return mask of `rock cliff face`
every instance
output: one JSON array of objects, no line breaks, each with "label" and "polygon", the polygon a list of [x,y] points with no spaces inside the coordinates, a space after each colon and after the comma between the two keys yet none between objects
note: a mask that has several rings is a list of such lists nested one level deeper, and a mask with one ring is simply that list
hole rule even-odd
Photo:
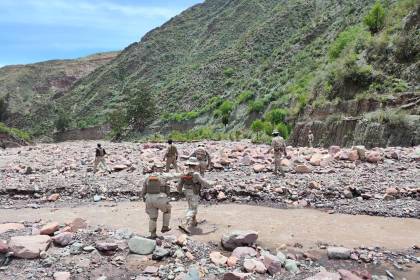
[{"label": "rock cliff face", "polygon": [[292,145],[303,146],[308,144],[308,134],[310,129],[314,133],[314,145],[326,147],[332,145],[349,146],[362,144],[368,147],[403,146],[414,146],[420,144],[420,116],[419,111],[420,97],[420,93],[409,92],[405,93],[401,93],[396,96],[389,96],[387,99],[379,100],[372,97],[368,99],[343,101],[335,105],[330,104],[322,107],[316,108],[308,106],[305,111],[300,117],[288,141]]}]

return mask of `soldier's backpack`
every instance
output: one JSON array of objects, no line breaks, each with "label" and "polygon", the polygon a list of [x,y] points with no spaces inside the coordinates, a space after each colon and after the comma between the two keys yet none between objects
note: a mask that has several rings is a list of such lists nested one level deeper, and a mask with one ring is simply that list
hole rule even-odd
[{"label": "soldier's backpack", "polygon": [[100,147],[102,148],[96,148],[96,156],[104,156],[105,155],[105,151],[104,148]]},{"label": "soldier's backpack", "polygon": [[168,157],[172,157],[176,155],[177,151],[176,147],[172,145],[170,145],[168,149],[167,157],[168,155]]},{"label": "soldier's backpack", "polygon": [[275,152],[282,152],[284,148],[284,139],[280,137],[275,137],[277,138],[273,139],[273,147]]}]

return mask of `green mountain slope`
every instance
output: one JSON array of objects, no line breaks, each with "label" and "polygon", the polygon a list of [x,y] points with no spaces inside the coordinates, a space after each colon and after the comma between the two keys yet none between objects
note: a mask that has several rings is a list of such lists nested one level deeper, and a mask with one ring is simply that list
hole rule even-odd
[{"label": "green mountain slope", "polygon": [[42,107],[47,104],[58,98],[66,92],[80,79],[88,75],[98,67],[103,65],[117,56],[118,52],[112,52],[98,54],[74,60],[55,60],[26,65],[17,65],[7,66],[0,68],[0,102],[2,102],[0,120],[5,119],[10,125],[22,127],[29,122],[39,107]]},{"label": "green mountain slope", "polygon": [[[221,131],[248,130],[255,119],[267,119],[264,123],[266,132],[276,125],[286,134],[294,127],[290,141],[294,144],[304,144],[309,127],[323,131],[334,131],[341,121],[349,117],[365,120],[365,114],[385,108],[401,95],[408,96],[390,107],[394,113],[414,124],[418,113],[418,103],[409,105],[419,99],[419,73],[418,14],[419,0],[384,0],[385,22],[378,32],[371,34],[362,20],[370,10],[375,0],[336,1],[328,0],[208,0],[185,11],[162,26],[148,33],[140,42],[130,45],[114,59],[83,78],[55,101],[73,120],[72,126],[102,124],[107,122],[111,113],[123,111],[135,101],[135,95],[140,91],[154,98],[157,107],[151,120],[143,120],[148,125],[143,135],[157,132],[166,133],[176,130],[184,131],[198,127],[207,127]],[[337,143],[344,145],[351,145],[356,139],[348,136],[357,129],[354,125],[345,128],[339,136],[331,138],[328,133],[315,133],[316,142],[321,145]],[[36,114],[39,121],[52,128],[56,114],[48,106],[38,111],[46,114]],[[370,98],[381,101],[369,109],[352,109],[360,102]],[[280,109],[281,117],[269,124],[270,111]],[[418,141],[417,132],[418,126],[414,125],[410,143]],[[369,116],[369,121],[376,122],[375,117]],[[389,138],[389,132],[382,135]],[[353,106],[347,102],[357,102]]]}]

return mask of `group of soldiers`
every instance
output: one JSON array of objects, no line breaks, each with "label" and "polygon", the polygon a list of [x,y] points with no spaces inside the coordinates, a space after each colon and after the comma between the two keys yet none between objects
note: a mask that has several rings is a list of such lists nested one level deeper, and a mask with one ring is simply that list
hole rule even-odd
[{"label": "group of soldiers", "polygon": [[[201,190],[210,186],[210,183],[204,179],[205,171],[212,166],[211,157],[206,149],[204,144],[199,144],[198,148],[191,154],[186,162],[187,169],[182,172],[178,180],[177,193],[184,193],[188,206],[185,221],[179,225],[179,228],[187,233],[191,233],[191,229],[198,225],[197,216]],[[142,197],[146,205],[146,212],[149,217],[149,230],[150,234],[149,238],[153,239],[157,238],[157,221],[160,210],[163,214],[163,219],[161,231],[163,233],[170,231],[171,205],[170,188],[164,177],[160,174],[152,174],[145,179],[142,190]],[[268,153],[273,151],[274,157],[274,173],[285,177],[284,172],[281,167],[281,162],[282,158],[287,156],[286,143],[277,130],[273,131],[272,143]],[[169,172],[172,166],[179,173],[178,159],[179,154],[177,149],[172,140],[168,140],[168,146],[162,160],[166,161],[166,172]],[[94,172],[98,171],[98,166],[101,165],[109,172],[111,172],[106,163],[104,158],[106,154],[105,149],[98,143],[94,165]]]}]

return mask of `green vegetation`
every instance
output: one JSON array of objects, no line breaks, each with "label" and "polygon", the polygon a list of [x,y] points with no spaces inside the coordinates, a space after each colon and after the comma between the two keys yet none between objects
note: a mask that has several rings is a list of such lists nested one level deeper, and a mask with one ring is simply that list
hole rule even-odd
[{"label": "green vegetation", "polygon": [[340,33],[339,35],[336,39],[331,45],[328,52],[330,59],[337,59],[340,55],[344,49],[356,41],[356,39],[360,38],[367,37],[366,31],[360,26],[354,26],[350,27],[346,30]]},{"label": "green vegetation", "polygon": [[238,95],[236,100],[237,104],[241,104],[249,101],[253,99],[254,97],[254,93],[250,91],[245,91],[243,92],[239,95]]},{"label": "green vegetation", "polygon": [[127,110],[126,114],[127,118],[127,123],[131,125],[138,130],[143,130],[147,125],[151,123],[153,119],[156,115],[156,103],[154,99],[146,85],[142,84],[137,84],[136,86],[130,89],[127,89],[127,95],[130,96],[130,100],[127,104]]},{"label": "green vegetation", "polygon": [[364,22],[368,27],[372,34],[374,34],[382,30],[385,24],[385,11],[382,5],[380,0],[377,0],[370,11],[369,12],[364,18]]},{"label": "green vegetation", "polygon": [[275,125],[280,123],[284,121],[288,113],[286,110],[282,109],[274,109],[265,114],[265,119],[268,121],[272,124]]},{"label": "green vegetation", "polygon": [[0,98],[0,121],[2,121],[6,118],[7,108],[7,103],[5,99],[6,98]]},{"label": "green vegetation", "polygon": [[27,132],[16,128],[11,128],[7,127],[4,123],[0,122],[0,133],[2,133],[16,137],[23,140],[28,141],[31,139],[31,135]]},{"label": "green vegetation", "polygon": [[68,115],[64,112],[63,111],[59,111],[58,113],[58,117],[55,122],[54,124],[57,131],[62,132],[66,131],[70,126],[71,124],[71,120]]},{"label": "green vegetation", "polygon": [[249,113],[260,113],[264,110],[265,106],[264,101],[262,99],[258,99],[254,101],[250,101],[248,104],[248,109]]},{"label": "green vegetation", "polygon": [[264,130],[265,126],[264,122],[261,120],[255,120],[251,125],[251,130],[257,134],[257,140],[259,140],[259,136],[262,131]]}]

